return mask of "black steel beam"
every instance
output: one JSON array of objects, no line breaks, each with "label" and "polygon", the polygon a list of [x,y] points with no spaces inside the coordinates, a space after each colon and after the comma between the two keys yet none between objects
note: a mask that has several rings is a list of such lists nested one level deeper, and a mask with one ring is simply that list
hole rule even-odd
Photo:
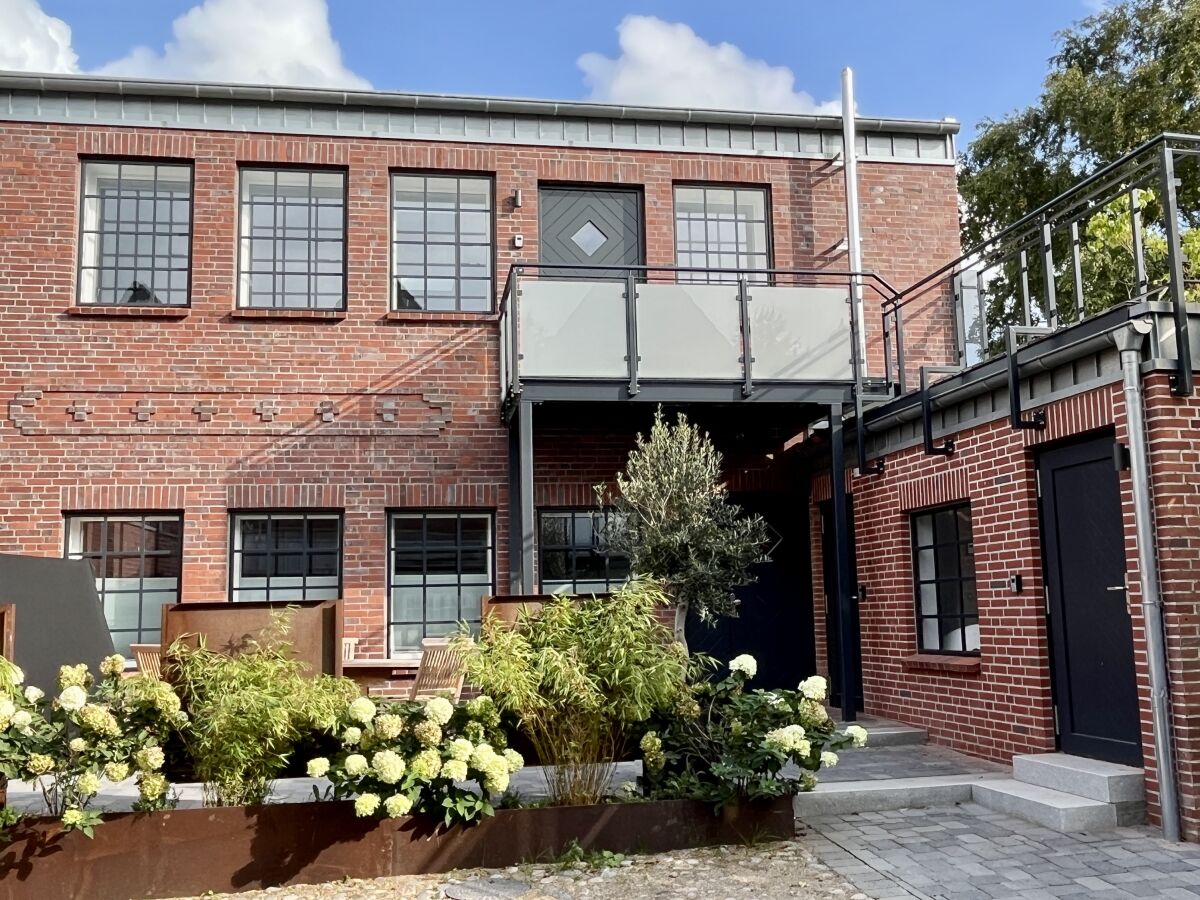
[{"label": "black steel beam", "polygon": [[840,688],[842,703],[842,721],[853,722],[857,718],[858,674],[854,661],[860,657],[855,643],[859,632],[857,618],[856,590],[850,559],[850,543],[853,538],[850,532],[846,485],[844,439],[842,417],[842,403],[831,403],[829,409],[831,460],[831,501],[834,541],[834,569],[832,573],[832,585],[838,613],[840,648]]},{"label": "black steel beam", "polygon": [[1168,280],[1170,297],[1175,324],[1175,338],[1178,367],[1172,381],[1173,393],[1180,396],[1189,396],[1193,393],[1194,377],[1190,346],[1190,337],[1187,311],[1177,196],[1177,181],[1174,164],[1174,151],[1165,142],[1161,149],[1161,189],[1164,211],[1164,230],[1167,246]]},{"label": "black steel beam", "polygon": [[954,453],[955,447],[953,439],[947,439],[939,446],[934,444],[933,431],[933,406],[930,391],[929,374],[956,374],[961,371],[961,367],[949,366],[921,366],[920,371],[920,393],[922,413],[923,445],[925,454],[933,456],[949,456]]}]

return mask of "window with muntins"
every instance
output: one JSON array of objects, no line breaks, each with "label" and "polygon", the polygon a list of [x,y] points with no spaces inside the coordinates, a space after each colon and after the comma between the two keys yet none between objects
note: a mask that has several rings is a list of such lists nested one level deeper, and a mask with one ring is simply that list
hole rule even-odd
[{"label": "window with muntins", "polygon": [[542,592],[549,593],[563,590],[577,594],[607,593],[621,585],[629,578],[630,564],[626,555],[609,550],[608,529],[614,523],[614,513],[594,510],[545,510],[540,513],[539,530],[539,567]]},{"label": "window with muntins", "polygon": [[977,653],[980,647],[971,514],[969,503],[914,513],[911,519],[918,641],[920,650],[941,653]]},{"label": "window with muntins", "polygon": [[493,518],[490,513],[431,512],[427,513],[394,513],[390,515],[388,540],[389,654],[419,651],[424,637],[443,637],[456,631],[460,622],[466,622],[477,628],[481,620],[483,597],[495,594]]},{"label": "window with muntins", "polygon": [[182,549],[182,517],[177,514],[124,514],[88,513],[67,516],[67,558],[87,560],[96,579],[96,586],[116,651],[132,658],[130,644],[159,643],[161,639],[161,611],[163,606],[179,602]]},{"label": "window with muntins", "polygon": [[487,177],[450,176],[397,173],[392,176],[392,209],[394,286],[393,305],[398,310],[489,312],[492,308],[492,180]]},{"label": "window with muntins", "polygon": [[82,165],[82,193],[79,258],[78,299],[79,305],[186,306],[189,301],[192,201],[192,169],[189,165],[86,160]]},{"label": "window with muntins", "polygon": [[339,513],[326,511],[288,511],[284,512],[245,512],[232,515],[230,567],[231,576],[230,595],[234,601],[337,600],[341,594],[342,548],[342,521]]},{"label": "window with muntins", "polygon": [[677,264],[682,267],[729,270],[717,273],[679,273],[680,280],[705,282],[734,281],[742,275],[764,281],[767,276],[752,273],[771,268],[767,195],[765,189],[695,185],[678,185],[675,189],[675,221]]},{"label": "window with muntins", "polygon": [[243,168],[240,173],[239,306],[243,308],[338,310],[345,308],[346,285],[345,196],[345,174],[338,171]]}]

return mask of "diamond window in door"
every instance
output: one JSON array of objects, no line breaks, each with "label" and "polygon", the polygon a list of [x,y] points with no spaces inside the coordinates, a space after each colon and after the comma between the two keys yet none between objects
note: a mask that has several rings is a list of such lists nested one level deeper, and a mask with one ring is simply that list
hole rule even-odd
[{"label": "diamond window in door", "polygon": [[589,257],[593,256],[608,239],[606,235],[589,219],[571,236],[571,240]]}]

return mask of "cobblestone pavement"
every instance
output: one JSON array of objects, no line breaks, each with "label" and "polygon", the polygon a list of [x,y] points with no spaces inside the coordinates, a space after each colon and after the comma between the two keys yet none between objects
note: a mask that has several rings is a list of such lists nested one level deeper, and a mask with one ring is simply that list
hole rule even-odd
[{"label": "cobblestone pavement", "polygon": [[1200,845],[1165,843],[1154,828],[1122,828],[1110,832],[1063,834],[970,804],[954,807],[857,814],[808,820],[807,847],[821,860],[872,898],[906,897],[962,900],[1082,898],[1125,898],[1133,897],[1200,898]]},{"label": "cobblestone pavement", "polygon": [[782,900],[786,898],[809,898],[813,900],[867,900],[867,896],[814,858],[803,838],[753,847],[731,846],[609,860],[615,864],[601,867],[584,864],[564,870],[556,866],[520,866],[494,872],[460,872],[437,876],[413,876],[272,889],[232,895],[217,895],[228,900],[396,900],[498,900],[502,897],[523,900],[635,900],[639,898],[677,898],[684,900]]},{"label": "cobblestone pavement", "polygon": [[1009,767],[971,757],[951,749],[931,744],[872,748],[842,751],[838,766],[821,770],[820,781],[827,782],[861,781],[921,777],[979,774],[1010,771]]}]

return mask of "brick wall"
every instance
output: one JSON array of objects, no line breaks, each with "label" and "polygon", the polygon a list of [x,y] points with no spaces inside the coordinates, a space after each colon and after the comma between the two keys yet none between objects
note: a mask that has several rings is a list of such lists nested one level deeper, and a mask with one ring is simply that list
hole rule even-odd
[{"label": "brick wall", "polygon": [[[63,551],[63,511],[177,509],[185,516],[182,592],[186,601],[226,598],[229,508],[330,506],[345,510],[344,592],[347,635],[360,638],[359,655],[384,654],[385,511],[402,507],[473,507],[496,510],[498,587],[507,585],[508,437],[498,412],[498,348],[494,316],[389,311],[389,171],[400,168],[491,173],[495,176],[496,285],[501,287],[510,262],[537,258],[537,186],[541,181],[637,184],[644,188],[648,262],[668,264],[674,261],[672,185],[680,179],[764,185],[770,188],[775,266],[845,266],[835,248],[845,233],[841,173],[821,161],[623,151],[452,144],[17,123],[0,128],[0,390],[7,412],[0,424],[0,551],[59,556]],[[188,310],[74,308],[81,155],[194,160],[193,302]],[[238,163],[321,164],[348,171],[348,308],[345,313],[267,315],[235,308]],[[867,261],[897,282],[957,254],[953,167],[863,163]],[[590,484],[624,458],[629,439],[591,436],[591,450],[574,440],[538,435],[539,503],[590,501]],[[516,233],[526,238],[523,251],[510,247]],[[518,188],[526,200],[519,209],[510,200]]]}]

